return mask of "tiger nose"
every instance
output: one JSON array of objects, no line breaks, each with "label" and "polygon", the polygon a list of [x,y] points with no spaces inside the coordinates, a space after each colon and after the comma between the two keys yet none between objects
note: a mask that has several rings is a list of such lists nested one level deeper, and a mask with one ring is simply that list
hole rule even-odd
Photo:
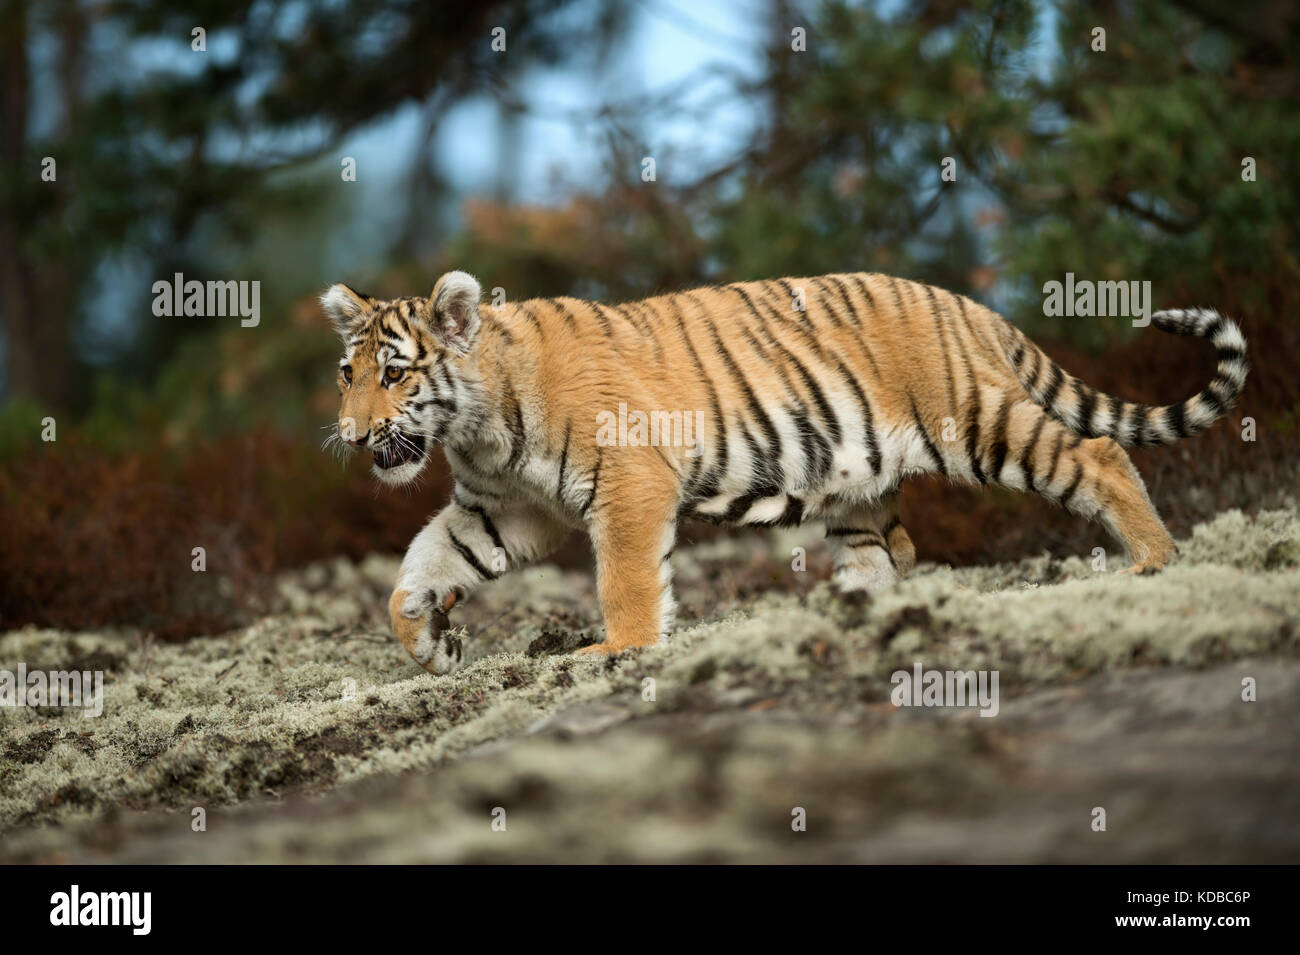
[{"label": "tiger nose", "polygon": [[354,435],[349,437],[345,437],[344,441],[348,444],[359,447],[363,447],[368,442],[369,432],[368,432],[359,436]]}]

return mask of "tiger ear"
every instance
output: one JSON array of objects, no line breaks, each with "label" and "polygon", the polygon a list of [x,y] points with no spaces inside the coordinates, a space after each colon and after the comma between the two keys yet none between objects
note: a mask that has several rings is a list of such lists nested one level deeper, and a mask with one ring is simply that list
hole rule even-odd
[{"label": "tiger ear", "polygon": [[478,331],[480,324],[478,308],[481,295],[481,287],[474,277],[463,271],[452,271],[441,276],[437,281],[430,297],[435,333],[454,349],[462,353],[467,351]]},{"label": "tiger ear", "polygon": [[356,291],[344,284],[340,283],[331,286],[320,298],[321,305],[337,333],[345,335],[359,316],[376,303],[371,297]]}]

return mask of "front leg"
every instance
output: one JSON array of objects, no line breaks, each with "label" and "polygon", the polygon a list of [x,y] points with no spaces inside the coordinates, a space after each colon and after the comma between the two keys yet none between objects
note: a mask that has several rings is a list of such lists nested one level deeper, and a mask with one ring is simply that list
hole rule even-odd
[{"label": "front leg", "polygon": [[452,673],[461,663],[460,642],[446,634],[446,611],[481,583],[547,555],[564,540],[566,529],[546,514],[531,507],[499,498],[474,497],[458,486],[451,503],[434,517],[414,538],[405,555],[389,605],[390,619],[395,635],[419,665],[436,674]]},{"label": "front leg", "polygon": [[675,615],[675,603],[671,587],[671,566],[669,560],[675,541],[675,487],[665,481],[657,489],[650,480],[640,480],[621,495],[612,494],[597,499],[598,507],[588,523],[596,556],[598,592],[606,631],[604,642],[577,650],[578,654],[606,654],[654,644],[672,631]]}]

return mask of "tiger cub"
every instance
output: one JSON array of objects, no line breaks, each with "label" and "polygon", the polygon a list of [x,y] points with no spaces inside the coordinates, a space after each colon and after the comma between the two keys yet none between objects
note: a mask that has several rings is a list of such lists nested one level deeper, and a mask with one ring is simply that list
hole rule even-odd
[{"label": "tiger cub", "polygon": [[1218,354],[1217,374],[1202,391],[1180,404],[1154,408],[1104,395],[1066,373],[1012,324],[968,299],[923,284],[876,274],[841,274],[700,288],[613,306],[564,297],[488,306],[474,277],[458,270],[439,277],[429,297],[378,300],[337,283],[321,299],[346,347],[338,370],[340,438],[372,452],[376,478],[397,486],[416,479],[435,445],[442,445],[455,482],[451,502],[416,535],[405,555],[389,606],[393,630],[416,661],[435,674],[456,669],[462,647],[444,632],[447,610],[477,584],[549,554],[574,527],[587,531],[594,547],[605,640],[579,653],[606,654],[653,644],[674,627],[670,558],[678,524],[689,519],[765,527],[823,521],[833,555],[835,584],[844,591],[887,588],[914,567],[915,549],[897,513],[900,480],[923,472],[1036,492],[1081,516],[1099,519],[1126,547],[1137,573],[1163,568],[1175,547],[1122,446],[1166,444],[1204,429],[1234,406],[1247,376],[1246,344],[1237,324],[1209,309],[1161,311],[1151,318],[1160,330],[1210,339]]}]

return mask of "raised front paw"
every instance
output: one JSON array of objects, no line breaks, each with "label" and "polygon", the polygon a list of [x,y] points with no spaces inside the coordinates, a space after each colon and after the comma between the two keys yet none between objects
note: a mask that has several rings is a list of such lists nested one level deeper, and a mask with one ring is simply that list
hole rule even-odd
[{"label": "raised front paw", "polygon": [[460,665],[463,655],[461,641],[451,635],[446,611],[450,610],[460,595],[454,588],[441,595],[434,587],[412,590],[398,589],[393,592],[389,605],[391,627],[395,634],[411,656],[421,667],[434,674],[441,675],[453,672]]}]

